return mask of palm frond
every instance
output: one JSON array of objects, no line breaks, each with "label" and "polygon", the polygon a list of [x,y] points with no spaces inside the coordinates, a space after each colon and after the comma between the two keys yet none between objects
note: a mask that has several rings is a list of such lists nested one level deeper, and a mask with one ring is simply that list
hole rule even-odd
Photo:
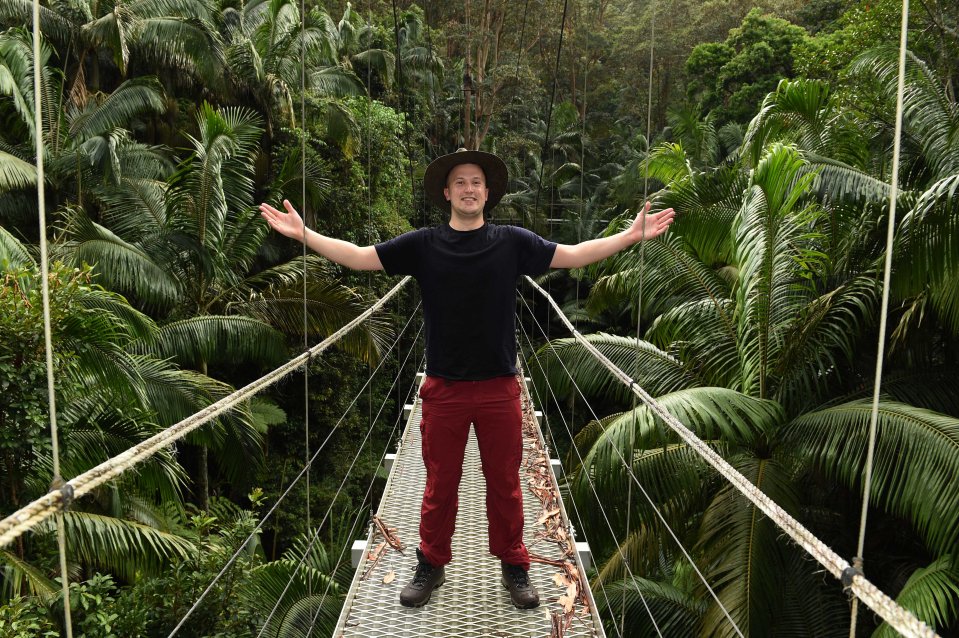
[{"label": "palm frond", "polygon": [[366,92],[363,84],[353,72],[339,67],[324,67],[310,73],[309,83],[310,91],[321,97],[341,97],[362,95]]},{"label": "palm frond", "polygon": [[[917,570],[911,575],[903,588],[896,597],[896,602],[901,606],[913,612],[915,616],[934,630],[947,628],[955,621],[959,612],[959,572],[953,555],[942,555],[926,567]],[[893,638],[899,634],[887,623],[883,623],[876,632],[872,634],[872,638]]]},{"label": "palm frond", "polygon": [[[157,574],[175,559],[189,557],[195,550],[195,545],[179,536],[167,533],[131,521],[85,512],[71,511],[64,513],[63,518],[71,558],[84,565],[110,570],[129,582],[134,582],[140,575]],[[53,534],[55,530],[54,522],[49,519],[35,527],[38,533]]]},{"label": "palm frond", "polygon": [[780,343],[775,334],[782,324],[793,320],[809,293],[803,275],[809,271],[816,272],[824,256],[816,251],[814,241],[816,234],[808,230],[814,209],[797,210],[798,200],[807,193],[813,176],[800,174],[803,162],[796,149],[774,144],[753,171],[751,186],[733,228],[736,239],[736,260],[739,266],[739,285],[736,292],[739,344],[743,354],[742,385],[745,392],[757,392],[762,397],[771,396],[770,376]]},{"label": "palm frond", "polygon": [[14,155],[0,150],[0,193],[12,190],[24,189],[36,185],[37,175],[37,171],[35,166]]},{"label": "palm frond", "polygon": [[[727,484],[718,492],[702,518],[699,549],[706,558],[706,580],[711,583],[724,607],[745,635],[769,635],[783,601],[778,596],[778,585],[784,569],[786,544],[780,540],[781,531],[771,520],[759,514],[738,490]],[[745,454],[729,459],[730,463],[752,483],[788,512],[797,513],[798,498],[790,471],[776,460]],[[711,600],[703,620],[703,635],[731,637],[736,635],[721,608]]]},{"label": "palm frond", "polygon": [[151,339],[139,341],[134,347],[135,351],[142,354],[150,354],[159,358],[171,358],[184,367],[198,369],[201,363],[209,365],[235,365],[242,361],[256,361],[269,365],[283,360],[286,354],[285,345],[280,333],[263,321],[249,317],[208,315],[172,322],[161,327]]},{"label": "palm frond", "polygon": [[959,168],[956,173],[940,179],[920,195],[915,205],[902,219],[897,259],[905,264],[897,270],[898,285],[907,290],[917,290],[928,284],[937,285],[943,283],[944,277],[959,270],[959,199],[956,195],[959,188]]},{"label": "palm frond", "polygon": [[705,602],[671,583],[637,577],[605,584],[605,597],[595,593],[598,610],[604,618],[610,619],[608,626],[618,626],[618,619],[625,605],[625,625],[621,634],[633,638],[652,638],[656,636],[695,636],[705,609]]},{"label": "palm frond", "polygon": [[6,271],[25,266],[31,267],[35,265],[35,262],[21,242],[14,237],[6,228],[0,225],[0,270]]},{"label": "palm frond", "polygon": [[[539,350],[529,365],[529,371],[537,386],[548,385],[559,399],[577,395],[576,387],[589,398],[601,398],[627,404],[632,400],[633,392],[617,379],[587,350],[573,337],[551,341]],[[676,359],[648,342],[604,333],[598,333],[585,336],[587,341],[596,347],[618,367],[628,372],[642,387],[655,396],[700,385],[696,375]]]},{"label": "palm frond", "polygon": [[[720,306],[718,312],[722,314],[721,303],[730,296],[730,286],[717,271],[696,259],[693,247],[687,241],[687,236],[671,235],[645,242],[639,248],[621,252],[588,269],[597,280],[590,292],[586,306],[595,313],[623,302],[638,306],[642,292],[642,317],[647,318],[654,317],[679,304],[701,299],[709,299]],[[732,317],[725,317],[729,330],[733,330]]]},{"label": "palm frond", "polygon": [[125,81],[100,103],[90,107],[70,120],[70,135],[83,140],[99,135],[116,128],[128,127],[131,120],[142,115],[162,113],[165,109],[162,87],[156,78],[148,77],[141,77]]},{"label": "palm frond", "polygon": [[[22,594],[24,584],[27,592],[32,596],[36,596],[47,602],[54,598],[60,589],[59,585],[44,574],[42,570],[20,558],[15,554],[0,548],[0,562],[3,585],[3,594],[17,596]],[[4,598],[0,596],[0,602],[7,603]]]},{"label": "palm frond", "polygon": [[74,208],[67,212],[67,240],[60,249],[71,263],[78,267],[84,264],[92,265],[102,285],[135,298],[148,306],[156,308],[168,307],[178,294],[177,285],[168,272],[154,261],[153,257],[139,247],[124,240],[106,228],[90,220],[82,209]]},{"label": "palm frond", "polygon": [[666,350],[680,361],[707,385],[723,386],[737,389],[741,388],[743,363],[739,346],[739,338],[734,324],[736,308],[732,300],[708,298],[678,303],[655,319],[646,334],[650,342]]},{"label": "palm frond", "polygon": [[829,388],[836,381],[833,373],[840,364],[847,364],[852,360],[859,335],[869,325],[880,295],[876,282],[872,277],[859,277],[809,301],[797,314],[794,319],[783,326],[780,333],[783,344],[771,373],[778,379],[775,397],[782,402],[799,399],[799,404],[790,407],[800,410],[814,397],[827,395]]},{"label": "palm frond", "polygon": [[[930,548],[941,554],[952,551],[959,540],[959,493],[950,487],[959,472],[959,419],[894,401],[883,401],[879,404],[877,445],[870,502],[895,515],[910,520],[918,534]],[[850,489],[860,491],[862,487],[871,405],[870,401],[854,401],[802,414],[783,429],[783,440],[828,477],[840,481]],[[936,494],[938,498],[930,499],[928,494]]]}]

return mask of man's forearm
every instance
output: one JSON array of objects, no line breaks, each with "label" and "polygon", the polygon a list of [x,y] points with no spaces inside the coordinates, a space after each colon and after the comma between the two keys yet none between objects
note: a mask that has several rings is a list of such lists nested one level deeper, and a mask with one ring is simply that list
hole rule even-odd
[{"label": "man's forearm", "polygon": [[356,270],[381,270],[382,266],[373,246],[360,247],[350,242],[325,236],[306,228],[306,235],[305,244],[312,250],[324,257],[348,268]]},{"label": "man's forearm", "polygon": [[558,245],[551,264],[552,268],[573,268],[586,266],[606,258],[632,245],[632,241],[628,237],[626,231],[611,236],[589,240],[573,245]]}]

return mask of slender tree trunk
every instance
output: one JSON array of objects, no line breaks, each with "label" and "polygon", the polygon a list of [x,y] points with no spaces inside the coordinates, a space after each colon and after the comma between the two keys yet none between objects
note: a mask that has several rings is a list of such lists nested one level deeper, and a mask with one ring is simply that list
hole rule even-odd
[{"label": "slender tree trunk", "polygon": [[[200,507],[204,511],[208,511],[209,507],[209,484],[208,461],[208,449],[205,444],[201,444],[199,452],[197,478],[197,495]],[[206,362],[202,361],[200,366],[202,375],[207,376],[208,368]]]},{"label": "slender tree trunk", "polygon": [[197,496],[199,500],[199,506],[204,511],[208,511],[209,507],[209,487],[208,464],[208,446],[200,444],[199,453],[197,479]]}]

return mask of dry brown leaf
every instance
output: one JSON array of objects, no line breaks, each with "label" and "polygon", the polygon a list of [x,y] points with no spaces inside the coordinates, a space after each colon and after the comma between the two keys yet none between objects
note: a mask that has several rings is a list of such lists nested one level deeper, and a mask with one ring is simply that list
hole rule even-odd
[{"label": "dry brown leaf", "polygon": [[559,597],[558,602],[563,606],[564,612],[568,614],[571,613],[574,607],[575,599],[564,595]]},{"label": "dry brown leaf", "polygon": [[546,511],[540,516],[538,520],[538,524],[542,524],[546,522],[550,518],[558,514],[561,511],[557,508],[558,509],[553,509]]},{"label": "dry brown leaf", "polygon": [[568,582],[567,578],[561,573],[556,573],[553,577],[554,583],[559,587],[566,587]]},{"label": "dry brown leaf", "polygon": [[390,570],[384,577],[382,582],[385,584],[388,584],[394,581],[396,577],[395,571],[394,570]]}]

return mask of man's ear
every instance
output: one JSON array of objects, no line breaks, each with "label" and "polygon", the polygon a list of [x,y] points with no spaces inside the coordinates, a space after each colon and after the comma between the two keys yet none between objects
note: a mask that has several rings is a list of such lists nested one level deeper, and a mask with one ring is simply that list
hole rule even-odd
[{"label": "man's ear", "polygon": [[449,193],[449,189],[448,188],[444,188],[443,192],[446,200],[449,201],[451,200],[451,197]]}]

